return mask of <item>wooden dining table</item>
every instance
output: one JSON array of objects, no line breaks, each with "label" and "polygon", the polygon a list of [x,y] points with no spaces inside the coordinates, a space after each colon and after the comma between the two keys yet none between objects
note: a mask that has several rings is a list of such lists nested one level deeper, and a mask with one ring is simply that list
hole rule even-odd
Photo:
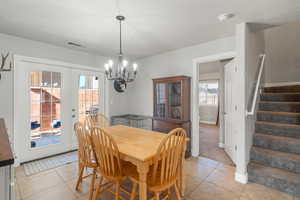
[{"label": "wooden dining table", "polygon": [[[147,175],[149,168],[153,163],[153,159],[156,153],[161,142],[167,135],[163,133],[131,127],[120,125],[116,125],[103,128],[105,132],[112,136],[116,143],[120,152],[120,156],[122,160],[130,162],[136,166],[139,174],[139,199],[143,200],[147,200]],[[181,194],[184,195],[185,183],[183,170],[181,174],[180,186]],[[182,164],[182,169],[184,169],[184,158]]]}]

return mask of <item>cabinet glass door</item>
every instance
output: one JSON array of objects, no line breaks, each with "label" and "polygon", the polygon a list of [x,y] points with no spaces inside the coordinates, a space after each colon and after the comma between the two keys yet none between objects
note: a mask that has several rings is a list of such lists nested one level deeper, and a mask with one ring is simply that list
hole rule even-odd
[{"label": "cabinet glass door", "polygon": [[166,91],[167,87],[166,83],[159,83],[155,85],[156,100],[155,109],[155,117],[161,118],[165,118],[166,117],[167,109],[167,96]]},{"label": "cabinet glass door", "polygon": [[169,107],[168,118],[181,120],[180,119],[182,118],[182,104],[181,100],[182,92],[182,85],[180,81],[178,82],[172,82],[168,84],[168,93]]}]

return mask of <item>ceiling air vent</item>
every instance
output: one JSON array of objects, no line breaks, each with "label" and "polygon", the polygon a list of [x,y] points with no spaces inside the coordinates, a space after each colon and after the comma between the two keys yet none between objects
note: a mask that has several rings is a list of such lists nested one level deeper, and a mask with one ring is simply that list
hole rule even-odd
[{"label": "ceiling air vent", "polygon": [[72,42],[68,42],[67,44],[71,46],[80,47],[85,47],[80,44]]}]

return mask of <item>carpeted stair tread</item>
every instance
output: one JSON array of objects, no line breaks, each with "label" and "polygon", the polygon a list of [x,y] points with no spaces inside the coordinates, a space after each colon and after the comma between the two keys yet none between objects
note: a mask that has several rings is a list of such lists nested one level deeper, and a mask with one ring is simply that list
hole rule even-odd
[{"label": "carpeted stair tread", "polygon": [[282,127],[287,127],[300,128],[300,125],[295,124],[281,123],[270,122],[262,121],[256,121],[256,124],[263,124],[275,126]]},{"label": "carpeted stair tread", "polygon": [[272,188],[300,197],[300,174],[295,173],[284,170],[271,167],[270,167],[256,163],[252,161],[252,162],[249,163],[248,167],[249,181],[254,182],[265,185]]},{"label": "carpeted stair tread", "polygon": [[300,105],[300,102],[286,101],[285,102],[279,101],[260,101],[260,103],[273,104],[293,104]]},{"label": "carpeted stair tread", "polygon": [[278,151],[290,153],[300,154],[300,139],[293,138],[287,137],[270,135],[266,134],[260,134],[256,133],[255,135],[254,133],[254,138],[253,145],[255,146],[264,148],[276,151]]},{"label": "carpeted stair tread", "polygon": [[287,101],[260,101],[258,105],[258,110],[262,111],[266,111],[283,112],[300,112],[300,101]]},{"label": "carpeted stair tread", "polygon": [[273,102],[276,101],[291,102],[300,101],[300,92],[292,92],[274,93],[270,92],[270,93],[263,92],[261,95],[261,101],[269,101]]},{"label": "carpeted stair tread", "polygon": [[260,121],[276,122],[281,123],[298,124],[300,124],[300,113],[298,112],[287,112],[269,111],[263,111],[259,110],[258,112],[257,110],[257,120]]},{"label": "carpeted stair tread", "polygon": [[280,112],[276,111],[278,112],[272,111],[270,111],[258,110],[257,113],[266,113],[270,114],[283,115],[287,115],[300,116],[300,112]]},{"label": "carpeted stair tread", "polygon": [[290,171],[296,173],[300,174],[300,155],[298,154],[288,153],[270,150],[268,149],[257,147],[252,147],[250,156],[252,161],[268,166]]},{"label": "carpeted stair tread", "polygon": [[300,125],[294,124],[278,123],[263,121],[256,121],[255,126],[255,132],[258,133],[271,135],[288,137],[295,138],[299,138],[300,140]]},{"label": "carpeted stair tread", "polygon": [[279,93],[294,92],[300,92],[300,85],[290,85],[288,86],[281,86],[269,87],[265,87],[263,91],[265,92],[269,92],[274,93],[274,92]]}]

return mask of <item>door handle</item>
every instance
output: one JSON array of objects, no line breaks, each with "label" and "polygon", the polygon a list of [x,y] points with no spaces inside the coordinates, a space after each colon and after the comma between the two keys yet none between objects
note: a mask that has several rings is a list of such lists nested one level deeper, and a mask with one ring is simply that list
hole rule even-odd
[{"label": "door handle", "polygon": [[72,111],[75,112],[77,110],[73,108]]},{"label": "door handle", "polygon": [[77,115],[72,115],[72,118],[75,118],[76,116]]}]

